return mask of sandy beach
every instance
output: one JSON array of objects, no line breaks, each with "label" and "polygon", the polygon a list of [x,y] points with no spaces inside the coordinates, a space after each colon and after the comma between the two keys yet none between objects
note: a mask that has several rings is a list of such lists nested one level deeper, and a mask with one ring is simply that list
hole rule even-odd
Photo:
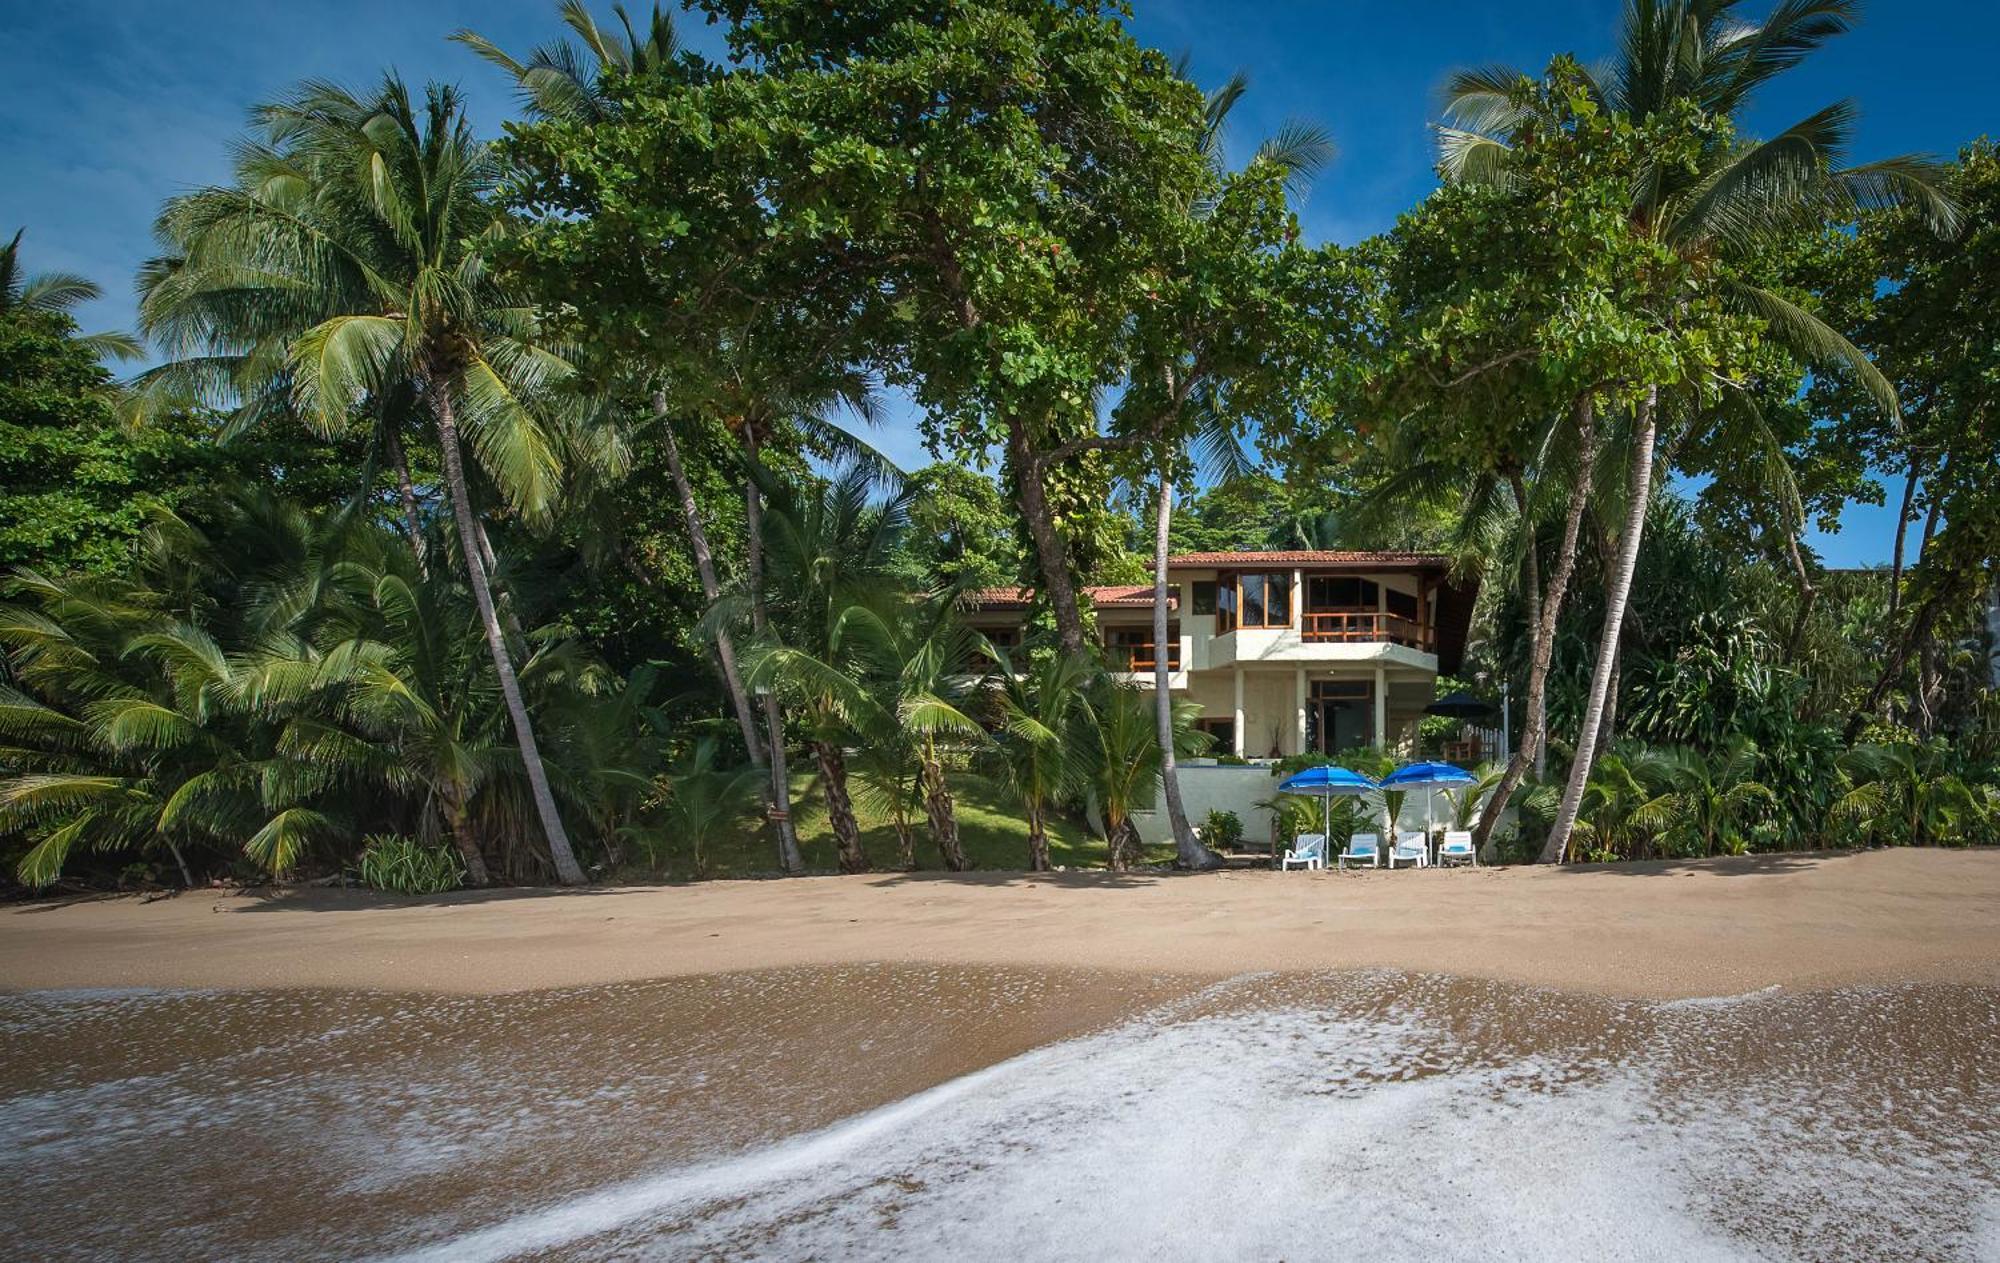
[{"label": "sandy beach", "polygon": [[863,876],[566,893],[512,890],[414,903],[328,890],[102,898],[17,906],[0,913],[0,1197],[22,1258],[487,1259],[1266,1258],[1993,1259],[2000,1241],[2000,850],[1775,857],[1593,869],[1316,874]]},{"label": "sandy beach", "polygon": [[1254,970],[1388,969],[1439,973],[1605,995],[1668,998],[1887,982],[2000,983],[2000,849],[1904,850],[1564,868],[1328,873],[874,875],[712,883],[680,887],[469,893],[416,902],[335,890],[193,892],[162,899],[114,897],[22,905],[0,911],[0,987],[306,987],[484,993],[807,965],[876,962],[1153,972],[1222,978]]}]

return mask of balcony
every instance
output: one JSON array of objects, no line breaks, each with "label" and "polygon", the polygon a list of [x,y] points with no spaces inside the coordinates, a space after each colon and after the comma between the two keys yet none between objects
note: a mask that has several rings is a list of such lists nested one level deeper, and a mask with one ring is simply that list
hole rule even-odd
[{"label": "balcony", "polygon": [[1309,611],[1302,612],[1301,637],[1307,643],[1326,644],[1379,643],[1399,645],[1429,653],[1435,653],[1435,629],[1401,615],[1376,611]]}]

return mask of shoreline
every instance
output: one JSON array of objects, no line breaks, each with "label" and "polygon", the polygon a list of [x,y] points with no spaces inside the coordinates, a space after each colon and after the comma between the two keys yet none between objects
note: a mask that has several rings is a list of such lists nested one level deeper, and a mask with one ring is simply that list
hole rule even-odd
[{"label": "shoreline", "polygon": [[1372,969],[1444,974],[1566,991],[1659,1000],[1744,994],[1774,986],[1808,989],[1918,981],[2000,987],[2000,848],[1800,854],[1578,867],[1295,873],[874,874],[704,883],[684,886],[466,892],[419,901],[342,890],[196,891],[147,902],[135,895],[18,905],[0,911],[0,990],[104,988],[337,989],[487,994],[802,966],[890,963],[1088,970],[1105,974],[1223,978],[1245,973]]}]

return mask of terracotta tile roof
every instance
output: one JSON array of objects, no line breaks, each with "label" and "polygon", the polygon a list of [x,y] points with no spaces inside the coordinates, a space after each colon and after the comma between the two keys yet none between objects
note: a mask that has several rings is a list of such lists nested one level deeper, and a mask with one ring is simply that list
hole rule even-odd
[{"label": "terracotta tile roof", "polygon": [[1188,553],[1171,556],[1168,560],[1170,568],[1254,566],[1258,565],[1321,566],[1348,568],[1442,568],[1449,565],[1449,558],[1443,554],[1403,551],[1277,550],[1273,551],[1221,551]]},{"label": "terracotta tile roof", "polygon": [[[1150,608],[1152,604],[1152,588],[1150,584],[1128,585],[1086,586],[1080,590],[1089,596],[1093,604],[1101,607]],[[1020,587],[994,587],[972,591],[963,600],[972,608],[986,610],[1024,609],[1032,599],[1033,589]],[[1176,602],[1170,597],[1169,608],[1174,608]]]}]

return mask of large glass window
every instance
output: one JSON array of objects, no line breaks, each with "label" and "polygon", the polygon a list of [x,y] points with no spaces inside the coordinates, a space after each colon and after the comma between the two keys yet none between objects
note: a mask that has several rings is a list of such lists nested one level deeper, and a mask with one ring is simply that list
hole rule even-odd
[{"label": "large glass window", "polygon": [[1307,581],[1307,609],[1317,612],[1346,611],[1371,611],[1377,609],[1379,598],[1378,586],[1375,582],[1357,577],[1341,576],[1314,576]]},{"label": "large glass window", "polygon": [[1196,615],[1214,615],[1217,611],[1218,584],[1214,581],[1203,581],[1197,580],[1192,583],[1192,613]]},{"label": "large glass window", "polygon": [[1240,593],[1240,625],[1247,628],[1285,627],[1291,624],[1291,577],[1285,573],[1243,574],[1238,581]]}]

